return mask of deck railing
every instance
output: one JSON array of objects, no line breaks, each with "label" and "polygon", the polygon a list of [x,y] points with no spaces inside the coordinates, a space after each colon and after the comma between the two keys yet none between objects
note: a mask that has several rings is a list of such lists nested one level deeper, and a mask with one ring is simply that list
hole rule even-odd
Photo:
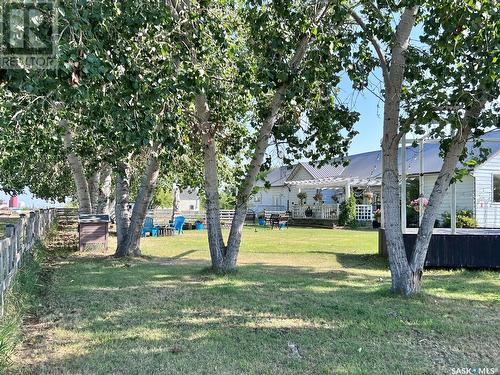
[{"label": "deck railing", "polygon": [[[339,204],[324,204],[320,205],[294,205],[292,208],[292,218],[303,218],[326,219],[337,220],[339,215]],[[372,205],[356,205],[356,221],[373,221],[373,210]],[[312,215],[308,216],[306,214],[306,210],[310,207],[312,211]]]},{"label": "deck railing", "polygon": [[[310,206],[304,205],[292,205],[292,218],[305,218],[307,217],[319,219],[328,219],[335,220],[338,218],[339,208],[339,204],[323,204],[319,205],[314,205]],[[306,216],[306,210],[310,207],[312,211],[312,216]]]}]

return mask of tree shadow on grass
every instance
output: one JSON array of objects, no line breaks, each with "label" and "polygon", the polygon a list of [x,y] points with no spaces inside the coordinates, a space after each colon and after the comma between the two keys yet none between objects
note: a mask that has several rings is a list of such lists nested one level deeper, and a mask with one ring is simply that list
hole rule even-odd
[{"label": "tree shadow on grass", "polygon": [[336,253],[337,260],[342,266],[347,268],[362,269],[377,270],[384,271],[388,270],[388,263],[387,258],[381,256],[377,254],[365,254],[343,253]]},{"label": "tree shadow on grass", "polygon": [[[425,352],[418,343],[423,338],[438,340],[441,349],[455,344],[462,335],[475,332],[479,324],[467,312],[471,303],[442,298],[430,307],[427,298],[402,299],[388,293],[389,281],[379,282],[376,277],[364,274],[359,263],[348,270],[317,272],[312,268],[256,264],[240,266],[237,273],[221,276],[207,273],[206,268],[194,263],[167,265],[143,261],[127,266],[119,260],[78,258],[74,263],[58,269],[57,284],[53,285],[45,315],[56,331],[50,341],[40,342],[40,350],[49,350],[47,358],[23,368],[24,373],[43,374],[65,373],[72,374],[176,374],[229,373],[233,374],[358,373],[397,373],[403,362],[408,374],[420,373],[457,363],[471,353],[462,348],[436,353]],[[495,311],[485,305],[473,306],[474,314],[481,314],[485,322]],[[456,322],[445,316],[451,311],[460,316]],[[479,293],[472,282],[468,293]],[[461,274],[455,282],[467,282]],[[343,258],[346,265],[355,260]],[[454,282],[451,275],[446,277],[447,282]],[[443,360],[436,365],[436,356]],[[439,277],[435,276],[432,282],[439,282]],[[298,354],[290,348],[296,346]],[[447,332],[441,336],[435,332]]]}]

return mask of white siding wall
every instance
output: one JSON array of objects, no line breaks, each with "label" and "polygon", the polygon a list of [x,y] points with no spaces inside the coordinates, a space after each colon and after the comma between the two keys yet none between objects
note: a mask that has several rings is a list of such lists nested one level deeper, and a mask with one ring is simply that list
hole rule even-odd
[{"label": "white siding wall", "polygon": [[281,187],[272,187],[268,189],[261,188],[257,194],[252,199],[249,205],[250,208],[254,210],[259,211],[263,209],[270,209],[274,206],[281,205],[283,209],[286,209],[289,195],[289,191],[287,187],[283,186]]},{"label": "white siding wall", "polygon": [[500,202],[493,202],[493,174],[500,174],[500,152],[498,152],[483,164],[476,168],[473,174],[474,174],[476,187],[476,219],[480,227],[491,228],[500,228]]},{"label": "white siding wall", "polygon": [[199,200],[181,200],[179,206],[180,210],[183,211],[199,211]]},{"label": "white siding wall", "polygon": [[[470,176],[465,176],[462,181],[457,183],[456,190],[456,206],[457,212],[463,209],[470,210],[474,210],[474,178]],[[424,175],[424,197],[429,198],[437,178],[437,174]],[[437,219],[441,221],[442,219],[441,215],[446,212],[451,213],[451,186],[443,200]]]}]

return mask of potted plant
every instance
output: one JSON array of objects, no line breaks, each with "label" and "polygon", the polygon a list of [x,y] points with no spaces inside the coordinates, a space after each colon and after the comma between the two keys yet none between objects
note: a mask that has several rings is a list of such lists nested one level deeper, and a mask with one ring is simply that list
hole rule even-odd
[{"label": "potted plant", "polygon": [[201,217],[197,217],[195,222],[195,226],[196,230],[202,230],[204,229],[204,225],[203,218]]},{"label": "potted plant", "polygon": [[307,193],[305,192],[299,192],[297,195],[298,200],[299,198],[300,204],[301,205],[303,205],[304,204],[306,199],[307,199]]},{"label": "potted plant", "polygon": [[266,223],[265,211],[263,211],[258,214],[258,223],[260,226],[264,226]]}]

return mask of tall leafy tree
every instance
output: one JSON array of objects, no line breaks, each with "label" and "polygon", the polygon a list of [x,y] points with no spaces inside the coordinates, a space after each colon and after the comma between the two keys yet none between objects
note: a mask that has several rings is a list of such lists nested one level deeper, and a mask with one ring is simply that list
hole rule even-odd
[{"label": "tall leafy tree", "polygon": [[[384,126],[382,143],[383,163],[383,204],[386,236],[392,279],[392,291],[407,295],[420,292],[424,263],[437,213],[452,179],[462,176],[464,171],[457,171],[457,164],[467,160],[466,143],[470,140],[477,144],[477,140],[498,116],[498,103],[491,102],[497,100],[499,94],[498,73],[499,17],[495,2],[488,1],[468,2],[450,0],[437,2],[419,2],[394,4],[363,1],[360,5],[350,8],[350,14],[360,27],[362,38],[371,42],[383,76],[384,90]],[[441,140],[443,163],[429,200],[410,259],[406,255],[401,229],[398,160],[398,146],[402,136],[411,130],[418,134],[426,134]],[[412,30],[418,22],[421,26],[421,31],[417,30],[421,44],[411,45]],[[396,29],[390,27],[394,19],[398,20]]]},{"label": "tall leafy tree", "polygon": [[[272,137],[287,144],[289,154],[298,157],[304,154],[319,162],[325,162],[346,152],[357,115],[335,101],[336,87],[343,64],[350,54],[349,36],[339,31],[348,12],[336,2],[324,1],[291,1],[269,2],[255,1],[171,2],[172,12],[179,29],[179,68],[180,76],[193,96],[194,129],[193,141],[200,144],[203,151],[208,237],[213,270],[227,272],[236,268],[244,221],[248,204],[258,173],[267,162],[266,153]],[[235,155],[243,151],[247,162],[238,174],[235,214],[227,242],[223,239],[219,216],[220,211],[218,154]]]}]

